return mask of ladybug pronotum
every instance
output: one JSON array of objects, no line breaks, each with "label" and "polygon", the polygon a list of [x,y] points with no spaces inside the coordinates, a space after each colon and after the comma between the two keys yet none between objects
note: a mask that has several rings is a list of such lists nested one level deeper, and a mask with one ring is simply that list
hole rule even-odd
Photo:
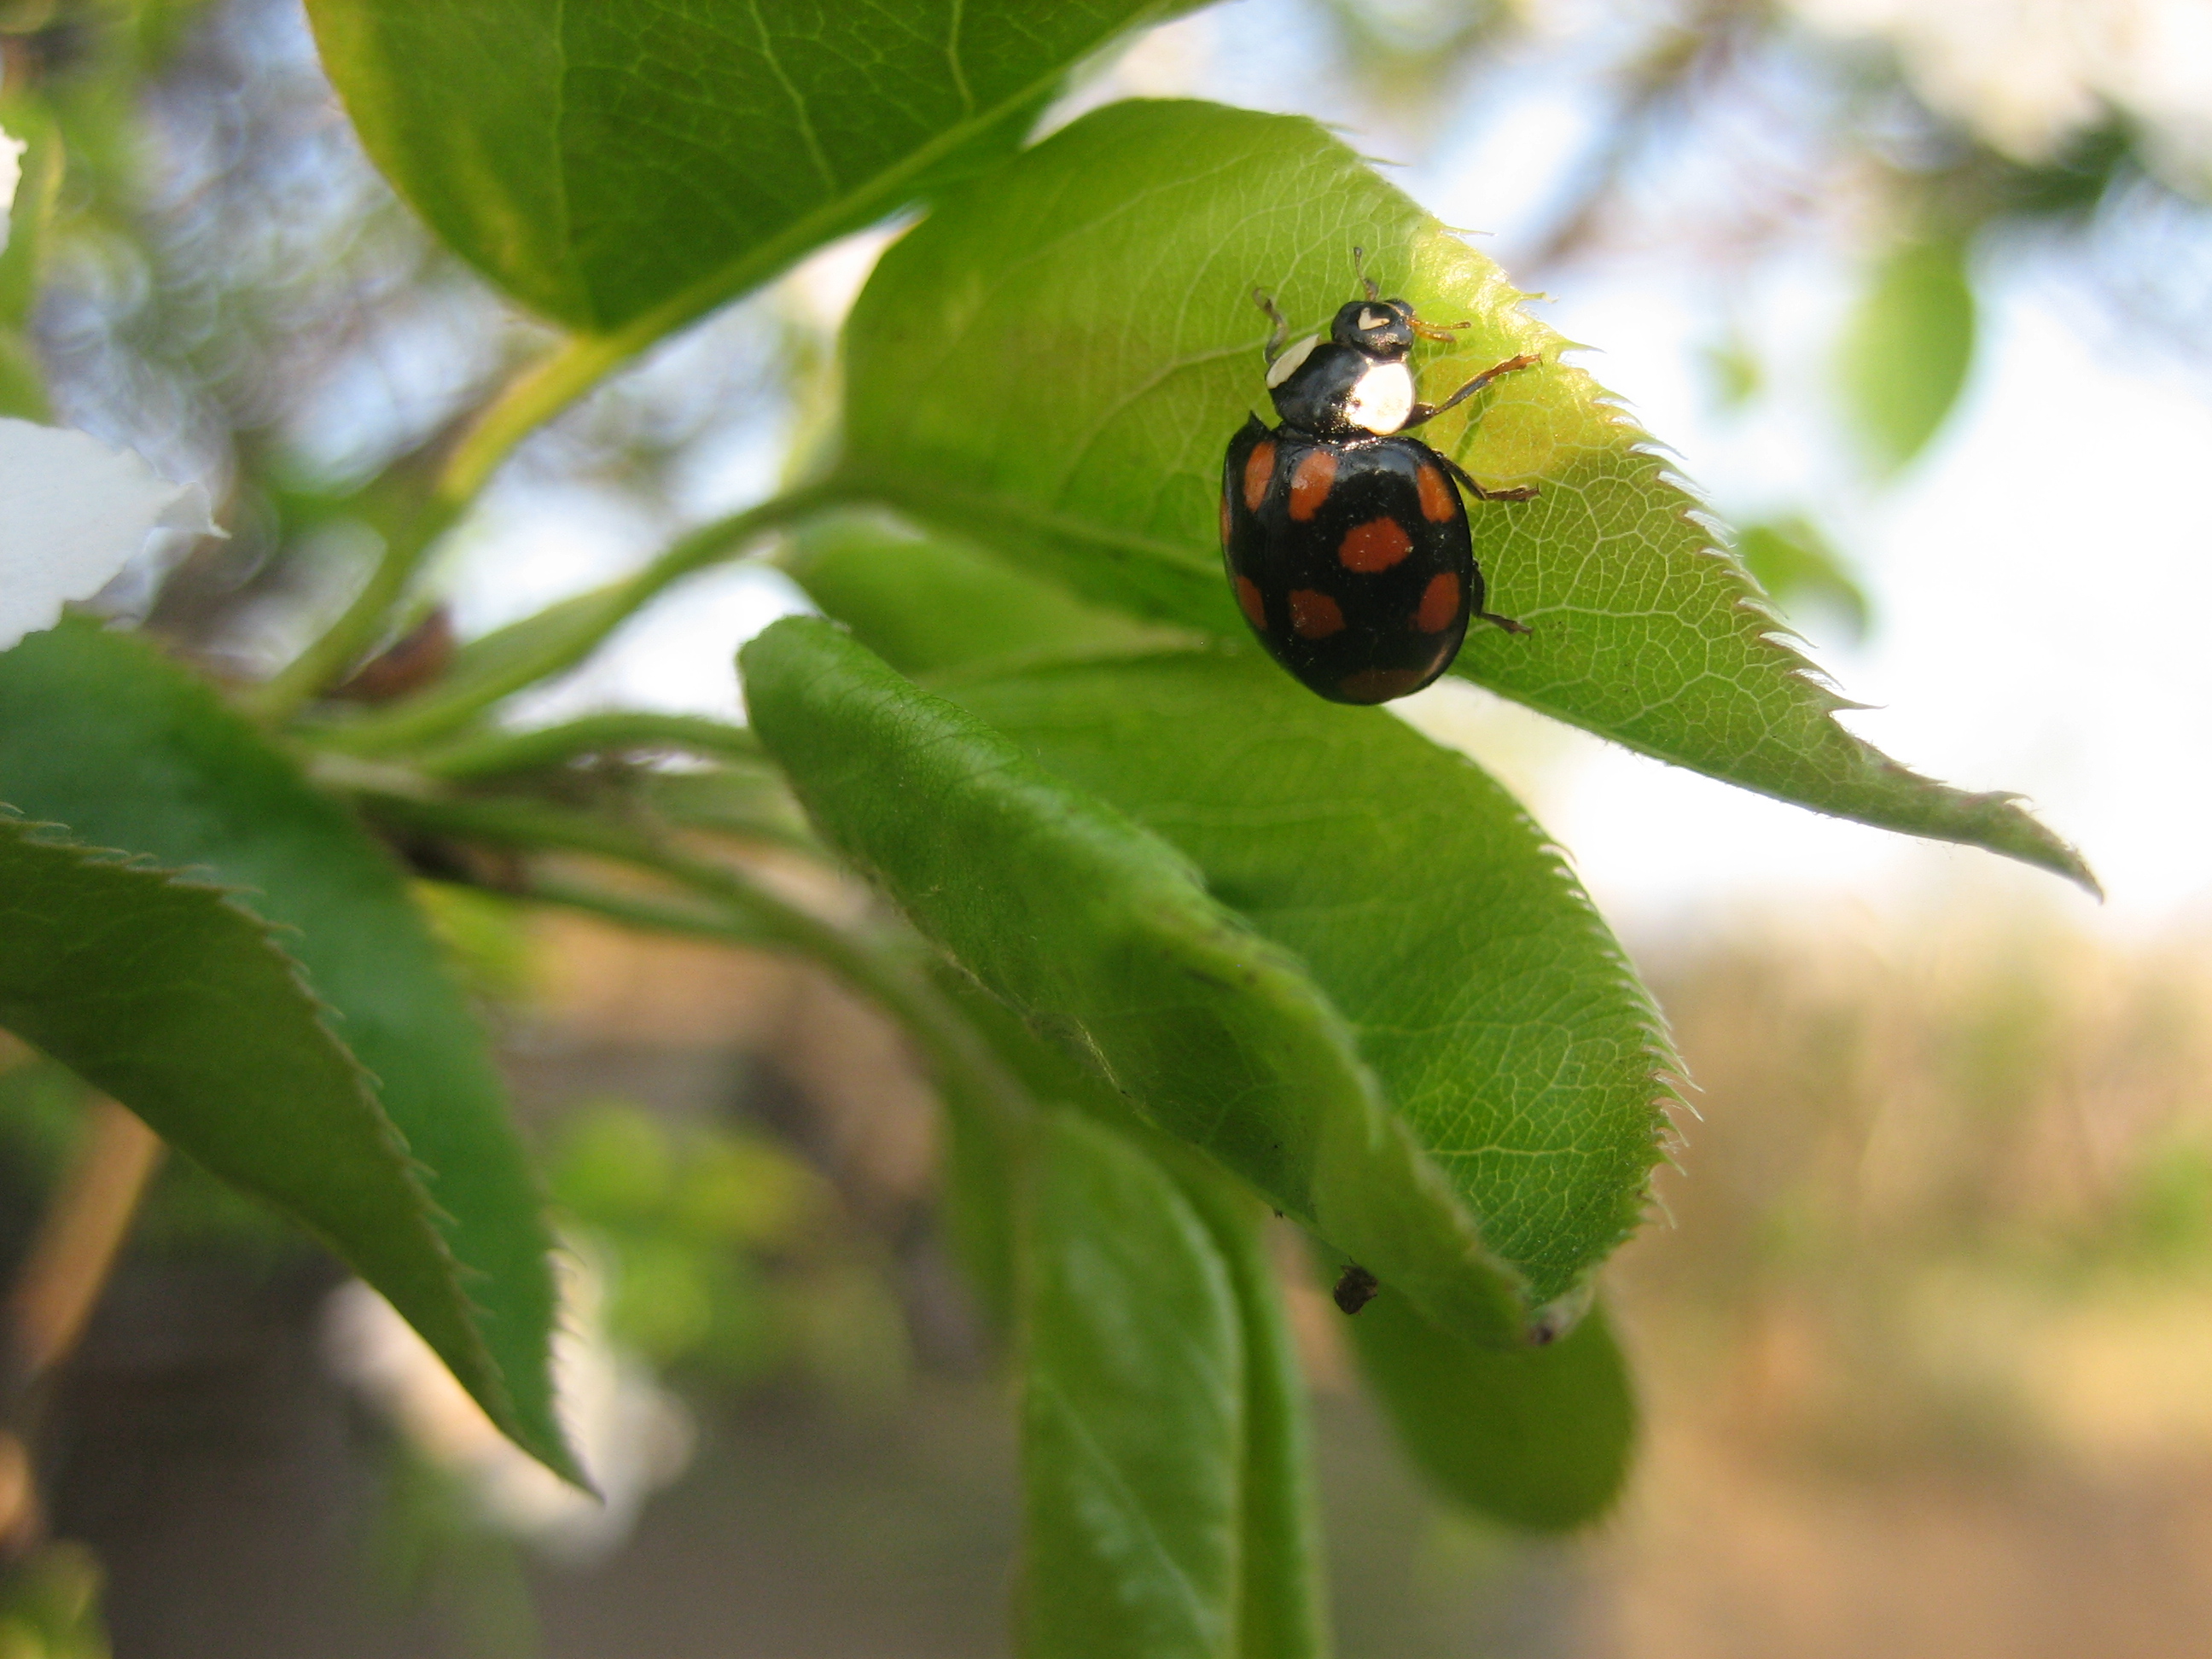
[{"label": "ladybug pronotum", "polygon": [[1523,635],[1522,623],[1482,610],[1485,594],[1460,489],[1480,501],[1520,501],[1534,496],[1534,487],[1486,490],[1449,458],[1406,434],[1507,374],[1533,366],[1535,356],[1515,356],[1475,376],[1438,405],[1419,402],[1407,360],[1414,338],[1449,339],[1451,330],[1423,323],[1404,299],[1384,299],[1361,270],[1365,296],[1339,309],[1326,341],[1314,335],[1285,348],[1289,324],[1271,298],[1255,289],[1252,298],[1273,320],[1266,381],[1282,424],[1271,430],[1254,416],[1230,442],[1225,458],[1220,521],[1225,570],[1239,607],[1257,638],[1284,668],[1321,696],[1349,704],[1379,704],[1421,689],[1442,674],[1457,653],[1471,617]]}]

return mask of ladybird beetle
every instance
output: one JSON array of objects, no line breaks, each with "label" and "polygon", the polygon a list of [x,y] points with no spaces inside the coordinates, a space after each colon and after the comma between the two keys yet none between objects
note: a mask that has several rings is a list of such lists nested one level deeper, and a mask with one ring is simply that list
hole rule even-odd
[{"label": "ladybird beetle", "polygon": [[1414,339],[1449,340],[1452,330],[1424,323],[1404,299],[1382,299],[1354,249],[1355,267],[1366,295],[1337,311],[1327,341],[1312,335],[1285,349],[1289,324],[1271,297],[1255,289],[1252,298],[1272,319],[1266,382],[1282,424],[1271,430],[1254,416],[1231,441],[1225,456],[1220,519],[1224,567],[1237,605],[1255,635],[1281,665],[1312,691],[1335,702],[1372,705],[1407,695],[1435,680],[1454,659],[1473,617],[1519,635],[1529,631],[1521,623],[1487,611],[1460,488],[1482,501],[1529,500],[1534,487],[1486,489],[1449,459],[1407,434],[1505,374],[1534,364],[1534,356],[1514,356],[1475,376],[1438,405],[1419,402],[1407,361]]}]

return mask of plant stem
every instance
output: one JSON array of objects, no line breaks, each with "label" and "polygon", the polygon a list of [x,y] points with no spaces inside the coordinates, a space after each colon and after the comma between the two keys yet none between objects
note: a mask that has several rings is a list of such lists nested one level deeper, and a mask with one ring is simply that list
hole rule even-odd
[{"label": "plant stem", "polygon": [[500,699],[580,661],[641,606],[683,576],[732,557],[757,536],[830,506],[856,499],[849,484],[825,481],[796,489],[690,532],[633,576],[555,605],[465,646],[447,678],[376,714],[321,728],[314,737],[328,746],[365,755],[403,749],[453,731]]},{"label": "plant stem", "polygon": [[5,1399],[0,1401],[0,1557],[33,1542],[42,1523],[36,1480],[22,1426],[27,1406],[39,1386],[72,1351],[92,1314],[125,1238],[140,1199],[160,1161],[164,1144],[136,1115],[103,1095],[89,1102],[74,1164],[51,1200],[7,1301],[8,1376]]},{"label": "plant stem", "polygon": [[1028,1112],[1028,1094],[959,1012],[929,983],[922,971],[883,945],[862,939],[774,894],[736,869],[676,851],[623,826],[530,803],[440,800],[368,793],[360,798],[376,817],[416,828],[491,842],[520,850],[562,850],[602,857],[659,875],[709,902],[707,907],[690,907],[538,879],[530,884],[530,896],[597,913],[632,926],[712,939],[742,946],[787,951],[814,960],[890,1016],[914,1042],[937,1088],[995,1116]]},{"label": "plant stem", "polygon": [[70,1352],[82,1333],[122,1245],[140,1198],[161,1159],[164,1143],[134,1115],[103,1095],[89,1105],[76,1161],[47,1210],[9,1298],[9,1310],[17,1359],[28,1382],[37,1382]]},{"label": "plant stem", "polygon": [[376,640],[392,606],[401,599],[433,544],[458,520],[466,501],[445,500],[434,494],[413,515],[388,532],[385,549],[370,576],[337,620],[276,675],[239,698],[240,707],[271,725],[281,721],[346,674]]},{"label": "plant stem", "polygon": [[418,758],[419,769],[429,775],[455,781],[474,781],[546,769],[585,755],[643,750],[675,750],[720,758],[760,759],[763,752],[757,740],[746,727],[702,717],[644,712],[623,712],[588,716],[549,727],[519,732],[495,732],[468,739]]}]

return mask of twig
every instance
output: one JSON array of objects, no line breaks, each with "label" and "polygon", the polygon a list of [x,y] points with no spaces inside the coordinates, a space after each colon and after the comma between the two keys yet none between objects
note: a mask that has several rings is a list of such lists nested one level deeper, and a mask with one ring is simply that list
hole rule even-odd
[{"label": "twig", "polygon": [[0,1423],[0,1555],[29,1543],[39,1528],[41,1513],[22,1425],[27,1403],[79,1340],[112,1270],[143,1194],[162,1156],[163,1142],[135,1115],[103,1095],[89,1103],[74,1165],[51,1201],[6,1304],[11,1370]]}]

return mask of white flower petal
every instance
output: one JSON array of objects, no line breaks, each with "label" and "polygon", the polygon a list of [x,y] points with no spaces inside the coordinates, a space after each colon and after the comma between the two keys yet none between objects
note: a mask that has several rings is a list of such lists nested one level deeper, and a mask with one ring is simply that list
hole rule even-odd
[{"label": "white flower petal", "polygon": [[89,598],[115,576],[156,528],[210,533],[209,502],[199,485],[179,485],[162,479],[134,453],[112,451],[84,432],[0,418],[0,650],[14,646],[25,634],[55,626],[64,601]]},{"label": "white flower petal", "polygon": [[14,139],[0,129],[0,252],[4,252],[9,240],[10,210],[20,178],[20,158],[27,148],[23,141]]}]

